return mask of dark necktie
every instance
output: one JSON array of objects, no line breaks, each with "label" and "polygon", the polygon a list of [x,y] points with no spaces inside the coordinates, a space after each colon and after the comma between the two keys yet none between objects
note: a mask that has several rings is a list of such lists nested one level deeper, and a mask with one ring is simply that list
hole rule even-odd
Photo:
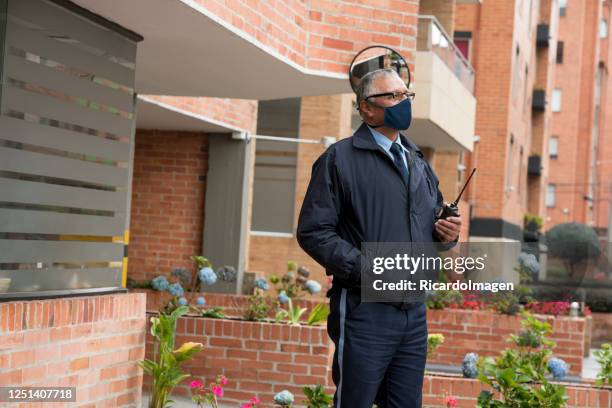
[{"label": "dark necktie", "polygon": [[403,150],[399,144],[394,142],[391,147],[390,150],[392,154],[394,162],[396,166],[401,173],[402,178],[405,184],[408,185],[409,177],[408,169],[404,163],[402,156],[404,154]]}]

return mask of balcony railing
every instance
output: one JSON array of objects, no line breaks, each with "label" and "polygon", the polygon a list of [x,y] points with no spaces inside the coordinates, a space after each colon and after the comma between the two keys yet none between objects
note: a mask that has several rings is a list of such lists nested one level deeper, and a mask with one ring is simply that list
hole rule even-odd
[{"label": "balcony railing", "polygon": [[465,87],[473,94],[474,88],[474,69],[455,45],[436,18],[431,15],[423,15],[418,17],[417,51],[427,51],[434,52],[446,64]]}]

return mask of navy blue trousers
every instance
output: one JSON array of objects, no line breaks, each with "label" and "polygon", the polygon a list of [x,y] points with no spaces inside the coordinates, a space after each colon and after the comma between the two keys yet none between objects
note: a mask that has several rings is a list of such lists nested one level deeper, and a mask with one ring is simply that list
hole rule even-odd
[{"label": "navy blue trousers", "polygon": [[380,408],[416,408],[422,406],[422,387],[427,354],[427,335],[426,308],[425,303],[416,303],[406,310],[384,303],[360,302],[358,293],[343,289],[332,292],[330,299],[330,314],[327,325],[327,331],[335,346],[332,375],[336,388],[333,408],[371,408],[374,402]]}]

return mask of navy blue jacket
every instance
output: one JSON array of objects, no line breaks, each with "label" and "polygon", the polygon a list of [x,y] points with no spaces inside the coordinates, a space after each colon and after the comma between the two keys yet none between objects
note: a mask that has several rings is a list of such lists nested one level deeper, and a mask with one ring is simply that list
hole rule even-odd
[{"label": "navy blue jacket", "polygon": [[[340,287],[353,288],[358,287],[361,280],[361,242],[440,242],[434,231],[435,214],[443,205],[443,197],[438,187],[439,181],[433,170],[418,147],[400,132],[401,143],[410,151],[406,153],[409,167],[409,188],[402,180],[401,174],[390,156],[379,146],[364,122],[352,136],[338,141],[330,146],[313,164],[311,178],[300,212],[297,229],[297,240],[302,249],[327,270],[326,275],[333,275],[333,289]],[[456,241],[446,244],[440,244],[444,250],[455,246]]]}]

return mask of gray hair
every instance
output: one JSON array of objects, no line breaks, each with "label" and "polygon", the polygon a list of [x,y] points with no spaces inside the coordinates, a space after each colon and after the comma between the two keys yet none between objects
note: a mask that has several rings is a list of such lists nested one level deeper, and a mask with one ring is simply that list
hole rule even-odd
[{"label": "gray hair", "polygon": [[357,105],[368,96],[374,93],[373,84],[374,80],[379,77],[384,76],[388,76],[392,75],[396,76],[401,79],[401,78],[395,70],[391,68],[385,68],[372,71],[364,75],[358,85],[356,90],[357,100]]}]

